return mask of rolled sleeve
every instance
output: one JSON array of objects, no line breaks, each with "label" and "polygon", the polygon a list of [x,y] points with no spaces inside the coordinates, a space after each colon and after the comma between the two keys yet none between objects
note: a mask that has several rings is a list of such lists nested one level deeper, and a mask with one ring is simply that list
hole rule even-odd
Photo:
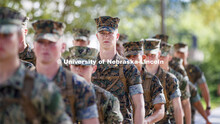
[{"label": "rolled sleeve", "polygon": [[135,95],[136,94],[143,94],[143,88],[141,84],[135,84],[137,85],[133,85],[129,87],[129,92],[131,96]]},{"label": "rolled sleeve", "polygon": [[81,120],[93,118],[98,118],[97,105],[95,104],[93,105],[92,105],[86,108],[79,111],[78,110],[79,114],[77,114],[81,116],[77,117],[80,121]]},{"label": "rolled sleeve", "polygon": [[192,96],[190,100],[191,102],[192,103],[196,103],[194,102],[200,101],[200,97],[198,93],[197,95],[193,97]]},{"label": "rolled sleeve", "polygon": [[197,79],[197,84],[201,84],[206,82],[206,79],[203,73],[200,79],[199,77],[198,81]]},{"label": "rolled sleeve", "polygon": [[153,101],[153,105],[160,103],[166,103],[165,97],[163,93],[161,93],[157,95]]},{"label": "rolled sleeve", "polygon": [[177,97],[181,97],[181,93],[179,88],[174,92],[172,92],[174,93],[170,95],[170,98],[171,100]]}]

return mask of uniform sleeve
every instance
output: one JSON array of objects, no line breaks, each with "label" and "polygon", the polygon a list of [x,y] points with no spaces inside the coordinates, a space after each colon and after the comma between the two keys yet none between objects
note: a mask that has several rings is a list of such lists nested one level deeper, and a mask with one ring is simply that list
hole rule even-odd
[{"label": "uniform sleeve", "polygon": [[128,64],[130,65],[126,65],[125,68],[126,69],[125,72],[125,77],[128,84],[129,90],[129,92],[131,96],[137,94],[142,94],[143,92],[143,88],[141,84],[142,83],[140,73],[137,68],[136,68],[134,64]]},{"label": "uniform sleeve", "polygon": [[163,88],[162,85],[157,77],[154,76],[152,79],[151,88],[150,90],[154,92],[151,92],[151,97],[154,105],[160,103],[166,103],[165,97],[163,92]]},{"label": "uniform sleeve", "polygon": [[65,111],[65,106],[62,97],[58,88],[55,84],[54,82],[49,82],[48,85],[44,85],[42,89],[44,90],[41,92],[44,97],[43,101],[44,100],[45,101],[41,109],[43,113],[42,114],[43,118],[48,122],[48,124],[62,123],[63,124],[72,124],[70,117],[69,117]]},{"label": "uniform sleeve", "polygon": [[197,84],[201,84],[206,82],[206,77],[205,79],[204,73],[202,73],[200,78],[198,78],[196,82]]},{"label": "uniform sleeve", "polygon": [[81,79],[80,80],[76,80],[76,84],[77,88],[76,89],[76,106],[77,120],[81,120],[85,119],[96,118],[98,117],[97,105],[96,104],[95,92],[92,86],[88,85],[88,83],[84,81],[86,80]]},{"label": "uniform sleeve", "polygon": [[170,83],[166,83],[170,86],[168,86],[169,88],[169,92],[170,100],[174,99],[174,98],[182,96],[181,95],[181,94],[178,83],[180,81],[174,76],[172,76],[168,82]]},{"label": "uniform sleeve", "polygon": [[187,80],[184,78],[183,77],[181,74],[180,79],[180,84],[181,96],[181,100],[186,100],[184,99],[190,98],[190,92],[188,91],[187,90],[189,83],[188,85],[188,80]]},{"label": "uniform sleeve", "polygon": [[120,109],[120,104],[118,99],[112,95],[110,95],[110,97],[107,108],[106,113],[107,111],[107,118],[106,116],[107,122],[108,123],[119,123],[123,121],[123,117],[121,112]]},{"label": "uniform sleeve", "polygon": [[192,103],[196,102],[200,100],[200,98],[197,88],[194,84],[190,83],[189,86],[191,95],[190,100]]}]

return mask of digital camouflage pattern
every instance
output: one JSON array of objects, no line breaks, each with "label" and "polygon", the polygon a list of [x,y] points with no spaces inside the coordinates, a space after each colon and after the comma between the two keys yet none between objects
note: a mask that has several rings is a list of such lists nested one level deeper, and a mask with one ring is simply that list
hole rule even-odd
[{"label": "digital camouflage pattern", "polygon": [[99,115],[99,119],[100,123],[109,124],[117,124],[122,122],[123,121],[123,117],[120,111],[120,104],[118,100],[114,95],[98,86],[93,84],[94,85],[92,85],[95,91],[96,96],[97,100],[97,103]]},{"label": "digital camouflage pattern", "polygon": [[169,66],[176,71],[183,75],[183,77],[188,79],[188,78],[187,74],[183,65],[183,60],[179,58],[175,57],[172,57],[172,59],[169,63]]},{"label": "digital camouflage pattern", "polygon": [[18,95],[22,92],[24,92],[23,89],[25,75],[28,73],[32,78],[34,80],[32,89],[29,98],[32,104],[33,104],[37,111],[38,119],[42,124],[55,124],[60,123],[67,124],[71,124],[70,118],[69,117],[65,112],[65,107],[58,87],[53,82],[49,80],[44,76],[41,75],[34,72],[29,71],[25,68],[23,64],[21,64],[17,70],[15,72],[9,79],[4,82],[0,84],[0,109],[1,107],[0,114],[0,123],[3,124],[30,124],[26,118],[27,116],[21,104],[11,102],[11,104],[8,103],[4,100],[9,99],[21,99],[21,95]]},{"label": "digital camouflage pattern", "polygon": [[[120,103],[120,109],[122,113],[124,119],[123,123],[132,123],[133,119],[132,114],[132,110],[131,101],[128,99],[133,95],[137,94],[141,94],[143,93],[143,89],[141,83],[141,77],[139,72],[135,65],[131,64],[107,64],[107,62],[106,62],[102,64],[97,63],[97,69],[95,73],[93,73],[92,77],[93,81],[92,82],[97,85],[110,92],[119,99]],[[127,61],[129,61],[123,57],[119,56],[121,55],[116,54],[112,60]],[[124,78],[126,81],[126,86],[124,85],[123,80]],[[98,56],[98,61],[101,61],[100,56]],[[122,73],[119,72],[121,71]]]},{"label": "digital camouflage pattern", "polygon": [[35,65],[36,65],[36,58],[34,52],[29,46],[27,43],[27,46],[24,50],[23,52],[19,53],[19,57],[20,59],[31,63]]},{"label": "digital camouflage pattern", "polygon": [[181,101],[184,100],[188,98],[190,98],[190,94],[188,90],[187,92],[187,87],[189,84],[188,85],[188,80],[187,80],[178,72],[171,68],[169,70],[170,73],[174,74],[179,81],[179,86],[181,93]]},{"label": "digital camouflage pattern", "polygon": [[73,28],[73,34],[74,40],[79,40],[88,41],[90,36],[90,31],[86,29],[78,28]]},{"label": "digital camouflage pattern", "polygon": [[158,52],[160,49],[160,44],[161,40],[157,39],[148,39],[144,40],[143,46],[144,52],[144,54],[150,54],[148,53],[154,54],[158,53]]},{"label": "digital camouflage pattern", "polygon": [[36,22],[32,23],[32,25],[35,31],[34,40],[37,41],[40,39],[44,39],[49,40],[53,42],[57,42],[60,39],[64,32],[66,26],[65,24],[61,22],[57,22],[52,20],[37,20]]},{"label": "digital camouflage pattern", "polygon": [[[98,115],[96,101],[94,89],[81,77],[73,73],[72,74],[72,86],[71,88],[72,94],[68,94],[71,95],[74,97],[74,105],[73,105],[75,108],[76,120],[80,121],[84,119],[88,119],[96,117],[98,117]],[[67,87],[68,84],[67,79],[69,75],[67,73],[68,70],[67,70],[61,66],[60,66],[58,71],[53,80],[59,87],[61,90],[61,94],[64,94],[69,87]],[[69,99],[66,97],[63,98],[66,105],[66,111],[69,116],[72,117],[74,116],[72,112],[71,113],[71,108],[70,99]]]},{"label": "digital camouflage pattern", "polygon": [[17,31],[21,28],[22,24],[22,23],[25,19],[25,17],[20,13],[15,10],[12,9],[7,7],[0,7],[0,33],[2,33],[6,34],[11,33]]},{"label": "digital camouflage pattern", "polygon": [[118,41],[123,43],[128,42],[128,35],[124,34],[120,34],[119,39]]},{"label": "digital camouflage pattern", "polygon": [[[123,117],[120,111],[120,104],[118,100],[114,95],[107,91],[96,85],[92,84],[93,88],[94,88],[97,100],[97,103],[99,115],[99,119],[100,123],[113,123],[117,124],[123,121]],[[72,58],[80,60],[96,60],[97,58],[98,52],[99,51],[93,48],[78,46],[73,46],[75,47],[71,48],[71,57],[69,58],[73,59]],[[79,64],[82,65],[84,64]]]},{"label": "digital camouflage pattern", "polygon": [[160,48],[161,52],[161,56],[167,56],[170,52],[172,46],[170,44],[162,42]]},{"label": "digital camouflage pattern", "polygon": [[94,48],[92,48],[81,46],[75,46],[71,48],[70,49],[70,53],[69,58],[79,60],[86,60],[84,61],[93,60],[97,60],[98,52],[98,50]]},{"label": "digital camouflage pattern", "polygon": [[118,24],[120,21],[121,20],[117,17],[105,16],[101,16],[99,17],[94,19],[97,26],[98,33],[100,31],[107,30],[105,31],[109,31],[112,32],[116,29],[118,28]]},{"label": "digital camouflage pattern", "polygon": [[143,42],[141,41],[136,41],[134,42],[127,42],[123,44],[124,50],[125,50],[124,53],[125,56],[134,55],[138,55],[139,53],[143,53]]},{"label": "digital camouflage pattern", "polygon": [[163,42],[168,43],[168,40],[169,36],[164,34],[158,34],[156,35],[152,38],[158,39],[162,40],[160,41]]},{"label": "digital camouflage pattern", "polygon": [[181,97],[181,93],[179,87],[179,82],[177,78],[172,74],[164,70],[160,67],[159,66],[157,73],[154,75],[158,77],[161,82],[164,89],[163,90],[166,100],[165,111],[165,115],[163,119],[158,122],[159,124],[164,123],[169,123],[170,119],[169,114],[169,110],[171,106],[172,102],[173,99],[177,97]]},{"label": "digital camouflage pattern", "polygon": [[163,87],[158,78],[155,76],[147,72],[145,68],[143,67],[141,71],[142,82],[143,80],[142,84],[144,91],[145,108],[145,118],[149,117],[152,113],[153,114],[154,109],[154,105],[160,103],[166,103],[165,97],[163,91]]},{"label": "digital camouflage pattern", "polygon": [[206,83],[206,79],[204,75],[204,74],[199,67],[195,65],[190,64],[185,67],[185,68],[190,81],[194,84],[196,85],[204,83]]},{"label": "digital camouflage pattern", "polygon": [[35,70],[35,66],[31,63],[23,60],[20,60],[22,64],[24,64],[25,67],[30,70]]}]

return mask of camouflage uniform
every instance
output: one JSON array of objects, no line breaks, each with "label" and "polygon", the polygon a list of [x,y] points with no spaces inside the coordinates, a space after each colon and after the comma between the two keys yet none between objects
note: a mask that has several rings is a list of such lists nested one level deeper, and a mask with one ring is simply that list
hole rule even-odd
[{"label": "camouflage uniform", "polygon": [[[61,66],[60,66],[56,74],[53,79],[54,82],[60,87],[63,98],[66,105],[66,111],[68,115],[72,117],[73,122],[84,120],[84,119],[88,119],[98,117],[97,106],[95,103],[95,96],[94,89],[89,85],[87,83],[83,78],[75,74],[74,74]],[[50,20],[39,20],[32,24],[32,25],[35,31],[35,35],[34,37],[36,42],[41,39],[45,39],[50,41],[53,42],[57,42],[59,39],[63,34],[65,27],[63,23]]]},{"label": "camouflage uniform", "polygon": [[174,68],[176,69],[174,70],[182,74],[183,75],[185,75],[184,79],[188,81],[190,93],[191,97],[190,98],[192,113],[192,119],[193,117],[193,112],[195,112],[195,108],[191,105],[194,103],[200,101],[200,98],[197,87],[193,83],[192,84],[190,80],[189,82],[189,79],[185,70],[182,64],[182,59],[180,59],[175,57],[170,61],[169,65]]},{"label": "camouflage uniform", "polygon": [[[25,68],[23,64],[20,64],[13,74],[5,81],[0,83],[0,124],[31,124],[29,123],[37,124],[44,123],[51,124],[60,123],[67,124],[71,124],[70,118],[68,116],[65,112],[64,105],[63,101],[58,88],[54,83],[50,81],[45,77],[34,72],[32,72]],[[25,18],[18,12],[12,9],[5,7],[0,7],[0,34],[7,34],[14,33],[20,30],[22,23]]]},{"label": "camouflage uniform", "polygon": [[[115,124],[119,123],[123,121],[123,117],[120,111],[120,105],[118,99],[114,95],[98,86],[93,84],[90,85],[92,85],[94,89],[96,94],[98,110],[99,114],[99,119],[100,123],[107,123],[107,124],[111,123],[115,123]],[[94,62],[97,58],[98,50],[91,48],[80,46],[75,46],[71,49],[69,58],[71,59],[85,61],[94,60]],[[79,65],[92,65],[92,63],[82,63],[80,64],[76,64]]]},{"label": "camouflage uniform", "polygon": [[74,28],[73,29],[73,34],[74,40],[81,40],[87,42],[89,41],[90,33],[90,31],[86,29]]},{"label": "camouflage uniform", "polygon": [[[124,123],[131,123],[133,122],[131,101],[129,98],[134,95],[137,94],[143,94],[143,89],[141,83],[141,79],[140,74],[135,65],[131,64],[110,64],[106,62],[102,63],[104,64],[97,63],[97,69],[95,73],[93,73],[93,83],[111,92],[115,96],[119,99],[120,103],[120,109],[124,118],[123,124]],[[116,29],[118,28],[119,18],[113,18],[109,16],[101,16],[103,17],[96,18],[95,21],[97,25],[97,30],[100,31],[106,30],[107,31],[112,32]],[[116,54],[112,60],[122,61],[127,62],[125,61],[129,61],[123,57],[122,57],[116,53]],[[98,61],[101,61],[100,56],[98,56]]]},{"label": "camouflage uniform", "polygon": [[[143,80],[142,84],[144,91],[145,109],[145,116],[146,118],[153,114],[154,109],[154,105],[157,104],[162,103],[166,103],[165,98],[163,93],[163,89],[162,85],[157,77],[152,75],[153,74],[148,73],[146,69],[143,66],[141,72],[142,82]],[[127,58],[128,57],[131,55],[138,55],[138,54],[142,55],[143,53],[143,43],[142,41],[139,41],[135,42],[128,42],[123,44],[125,50],[124,54]]]},{"label": "camouflage uniform", "polygon": [[[181,96],[181,93],[179,87],[179,82],[177,78],[172,74],[164,70],[160,67],[158,67],[157,73],[154,75],[158,77],[161,82],[164,89],[163,90],[166,100],[165,111],[165,115],[163,119],[156,123],[162,124],[160,123],[170,123],[169,110],[171,106],[172,102],[173,99]],[[160,45],[160,40],[156,39],[148,39],[144,41],[144,54],[145,54],[152,53],[150,54],[157,53],[159,51]]]},{"label": "camouflage uniform", "polygon": [[23,64],[21,64],[17,71],[11,76],[12,77],[0,85],[0,101],[1,99],[0,106],[0,123],[3,124],[27,124],[31,122],[27,120],[27,113],[25,113],[25,109],[29,109],[27,105],[23,108],[25,106],[21,105],[21,101],[16,103],[17,102],[10,102],[10,100],[23,100],[22,96],[20,95],[23,93],[25,81],[27,74],[31,76],[34,82],[33,83],[33,88],[29,89],[31,90],[30,95],[28,95],[28,100],[29,98],[31,103],[28,104],[34,105],[35,111],[31,109],[31,112],[37,112],[36,118],[34,118],[39,120],[39,123],[43,123],[52,124],[64,122],[68,124],[72,123],[71,122],[69,117],[65,112],[65,107],[60,94],[59,89],[54,83],[50,81],[45,77],[34,72],[31,72],[26,69],[25,68]]},{"label": "camouflage uniform", "polygon": [[35,70],[35,66],[31,63],[23,60],[19,60],[22,62],[20,63],[23,63],[26,68],[30,70]]},{"label": "camouflage uniform", "polygon": [[31,63],[35,65],[36,64],[36,60],[33,50],[29,47],[28,43],[27,46],[24,50],[23,52],[19,53],[19,58],[22,60],[24,60]]}]

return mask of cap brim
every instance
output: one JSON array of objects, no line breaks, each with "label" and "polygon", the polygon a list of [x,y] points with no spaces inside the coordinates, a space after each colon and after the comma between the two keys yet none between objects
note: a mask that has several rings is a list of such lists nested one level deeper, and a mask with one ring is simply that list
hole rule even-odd
[{"label": "cap brim", "polygon": [[57,42],[60,38],[61,37],[57,34],[49,33],[43,33],[41,34],[36,34],[35,37],[35,41],[37,41],[41,39],[45,39],[53,42]]},{"label": "cap brim", "polygon": [[112,27],[102,26],[104,27],[99,27],[98,30],[98,32],[103,31],[114,32],[115,30],[116,29]]},{"label": "cap brim", "polygon": [[178,51],[184,53],[188,51],[188,49],[186,48],[181,48],[179,49],[178,50]]},{"label": "cap brim", "polygon": [[149,50],[145,50],[144,53],[146,54],[150,54],[148,53],[153,54],[157,54],[159,51],[159,49],[153,49]]},{"label": "cap brim", "polygon": [[79,37],[74,37],[74,40],[81,40],[86,42],[87,40],[88,42],[88,38],[85,36],[77,36]]},{"label": "cap brim", "polygon": [[10,24],[3,24],[5,25],[0,25],[0,33],[6,34],[13,33],[19,30],[19,26],[18,25]]}]

